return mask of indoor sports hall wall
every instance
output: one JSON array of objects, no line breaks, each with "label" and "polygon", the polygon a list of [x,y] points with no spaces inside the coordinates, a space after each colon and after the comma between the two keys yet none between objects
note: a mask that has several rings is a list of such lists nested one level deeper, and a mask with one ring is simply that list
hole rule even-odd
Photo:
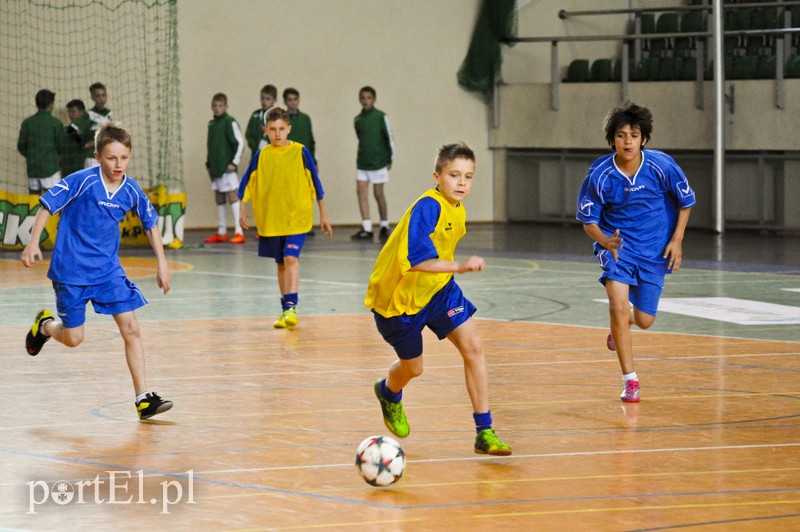
[{"label": "indoor sports hall wall", "polygon": [[[398,153],[386,191],[391,221],[397,221],[411,202],[430,186],[433,160],[437,148],[445,142],[466,141],[477,151],[477,176],[468,207],[471,220],[492,220],[492,161],[487,138],[487,108],[478,98],[458,87],[455,74],[467,51],[480,2],[476,0],[412,0],[397,2],[390,0],[310,0],[294,1],[234,0],[222,2],[180,0],[178,5],[185,179],[188,198],[186,227],[215,227],[216,212],[205,167],[207,123],[211,116],[210,103],[214,92],[227,93],[230,113],[244,128],[251,113],[259,107],[259,90],[266,82],[276,85],[280,93],[289,86],[299,89],[301,96],[300,109],[311,116],[330,223],[354,224],[360,221],[355,191],[356,139],[352,121],[359,112],[358,89],[367,84],[377,89],[377,107],[389,115]],[[246,148],[244,160],[251,156]]]}]

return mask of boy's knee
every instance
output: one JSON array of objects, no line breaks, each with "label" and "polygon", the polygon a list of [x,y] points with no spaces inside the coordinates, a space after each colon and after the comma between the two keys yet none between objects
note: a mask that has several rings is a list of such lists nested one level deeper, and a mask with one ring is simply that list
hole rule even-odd
[{"label": "boy's knee", "polygon": [[408,375],[412,378],[416,378],[422,375],[424,368],[421,359],[415,358],[416,359],[401,360],[401,364],[403,365],[404,369]]},{"label": "boy's knee", "polygon": [[637,327],[641,329],[648,329],[653,325],[655,320],[655,316],[647,314],[635,313],[634,318],[634,322]]},{"label": "boy's knee", "polygon": [[630,305],[627,301],[609,301],[609,312],[612,316],[621,318],[625,317],[629,318],[631,310]]},{"label": "boy's knee", "polygon": [[138,338],[140,335],[140,328],[138,322],[135,321],[122,324],[121,323],[119,327],[120,333],[124,339]]},{"label": "boy's knee", "polygon": [[76,347],[81,344],[84,338],[83,332],[82,328],[80,329],[64,329],[63,336],[63,344],[68,347]]}]

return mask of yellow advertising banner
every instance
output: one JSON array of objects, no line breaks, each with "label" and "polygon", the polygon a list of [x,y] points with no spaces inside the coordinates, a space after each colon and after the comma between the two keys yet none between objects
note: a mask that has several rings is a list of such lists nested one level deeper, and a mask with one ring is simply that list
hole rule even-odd
[{"label": "yellow advertising banner", "polygon": [[[0,190],[0,249],[15,250],[22,250],[29,241],[35,217],[41,207],[38,201],[39,195],[21,195]],[[59,216],[52,216],[48,221],[41,235],[40,245],[41,249],[53,249]]]},{"label": "yellow advertising banner", "polygon": [[[0,190],[0,249],[23,249],[29,240],[31,231],[36,214],[41,207],[38,202],[39,196],[15,194]],[[168,193],[165,186],[146,191],[159,216],[158,226],[165,246],[175,249],[182,247],[184,235],[184,222],[186,207],[186,193]],[[129,212],[120,224],[121,246],[148,246],[149,243],[138,218]],[[52,249],[55,242],[58,220],[58,216],[53,216],[49,220],[42,234],[40,245],[44,249]]]}]

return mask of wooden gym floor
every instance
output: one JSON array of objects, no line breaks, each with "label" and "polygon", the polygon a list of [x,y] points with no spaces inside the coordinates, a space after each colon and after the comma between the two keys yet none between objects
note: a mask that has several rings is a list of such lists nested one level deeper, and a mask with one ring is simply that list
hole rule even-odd
[{"label": "wooden gym floor", "polygon": [[498,434],[514,447],[514,455],[500,459],[472,453],[474,432],[459,353],[447,342],[425,337],[425,373],[407,388],[404,399],[412,431],[402,444],[408,455],[406,474],[395,486],[378,490],[361,481],[353,464],[355,448],[367,436],[386,433],[371,387],[395,358],[362,306],[365,284],[380,245],[350,242],[350,228],[338,228],[334,239],[310,238],[301,258],[300,325],[292,332],[270,327],[279,307],[274,265],[255,256],[255,244],[202,246],[203,234],[189,232],[185,249],[167,252],[173,267],[173,291],[164,298],[155,286],[153,261],[147,250],[123,250],[125,267],[151,302],[138,313],[146,346],[149,385],[176,407],[146,423],[137,421],[121,340],[112,320],[87,310],[86,342],[72,350],[50,341],[35,359],[24,354],[23,336],[37,310],[53,306],[52,290],[45,278],[46,265],[25,271],[14,252],[0,252],[0,464],[0,530],[112,529],[211,530],[373,529],[388,530],[784,530],[800,529],[800,244],[797,237],[745,234],[720,237],[690,232],[686,237],[685,268],[669,279],[655,327],[634,333],[635,361],[642,385],[642,403],[622,404],[618,362],[605,346],[608,313],[587,238],[578,228],[475,224],[462,243],[459,255],[480,254],[487,258],[487,271],[457,277],[465,292],[475,304],[489,365],[492,407]]}]

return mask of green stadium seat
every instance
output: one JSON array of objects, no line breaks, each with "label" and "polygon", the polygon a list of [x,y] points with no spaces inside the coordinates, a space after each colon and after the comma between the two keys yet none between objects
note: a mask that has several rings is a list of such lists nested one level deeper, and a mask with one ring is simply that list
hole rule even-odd
[{"label": "green stadium seat", "polygon": [[683,65],[681,79],[688,81],[692,81],[696,79],[696,71],[697,59],[694,57],[689,57],[684,60]]},{"label": "green stadium seat", "polygon": [[754,10],[753,17],[750,26],[751,29],[772,29],[779,27],[778,22],[778,12],[777,8],[761,8]]},{"label": "green stadium seat", "polygon": [[762,79],[774,79],[776,76],[776,57],[771,55],[767,56],[760,58],[758,67],[757,78]]},{"label": "green stadium seat", "polygon": [[726,11],[725,22],[725,29],[733,31],[743,30],[747,30],[751,29],[751,25],[753,18],[753,9],[749,8],[742,8],[740,9],[733,9]]},{"label": "green stadium seat", "polygon": [[658,80],[663,81],[670,81],[681,80],[683,73],[683,58],[670,57],[672,58],[665,58],[659,63]]},{"label": "green stadium seat", "polygon": [[666,12],[659,15],[656,27],[656,33],[677,33],[679,30],[679,16],[677,12]]},{"label": "green stadium seat", "polygon": [[[613,62],[612,80],[617,82],[621,81],[622,75],[622,59],[618,59]],[[630,75],[629,78],[630,81]]]},{"label": "green stadium seat", "polygon": [[[680,28],[680,32],[702,32],[706,30],[706,14],[702,11],[688,11],[681,17]],[[676,56],[686,57],[690,56],[697,47],[697,43],[698,39],[693,37],[679,37],[674,39],[674,50]]]},{"label": "green stadium seat", "polygon": [[642,13],[640,17],[641,21],[641,33],[644,34],[651,33],[655,33],[656,31],[655,15],[652,13]]},{"label": "green stadium seat", "polygon": [[753,56],[745,55],[747,56],[738,57],[734,60],[730,77],[730,79],[757,79],[759,59],[757,56]]},{"label": "green stadium seat", "polygon": [[[732,72],[733,66],[733,58],[726,55],[724,59],[724,75],[726,79],[731,79]],[[705,73],[705,80],[712,80],[714,71],[714,61],[715,60],[711,59],[706,66]]]},{"label": "green stadium seat", "polygon": [[591,66],[590,76],[592,81],[601,82],[608,82],[613,80],[613,68],[611,59],[606,59],[602,58],[594,61]]},{"label": "green stadium seat", "polygon": [[[661,14],[658,18],[655,28],[655,33],[678,33],[679,23],[678,13],[668,12]],[[649,39],[647,43],[647,48],[652,55],[656,55],[660,57],[671,55],[672,43],[672,39],[668,38],[659,38],[657,39]]]},{"label": "green stadium seat", "polygon": [[569,64],[567,74],[566,82],[584,82],[589,81],[590,78],[589,61],[585,59],[575,59]]},{"label": "green stadium seat", "polygon": [[796,55],[791,57],[787,63],[785,73],[785,78],[800,78],[800,55]]},{"label": "green stadium seat", "polygon": [[660,58],[656,57],[648,57],[641,60],[637,66],[635,72],[635,81],[658,81],[659,71]]}]

